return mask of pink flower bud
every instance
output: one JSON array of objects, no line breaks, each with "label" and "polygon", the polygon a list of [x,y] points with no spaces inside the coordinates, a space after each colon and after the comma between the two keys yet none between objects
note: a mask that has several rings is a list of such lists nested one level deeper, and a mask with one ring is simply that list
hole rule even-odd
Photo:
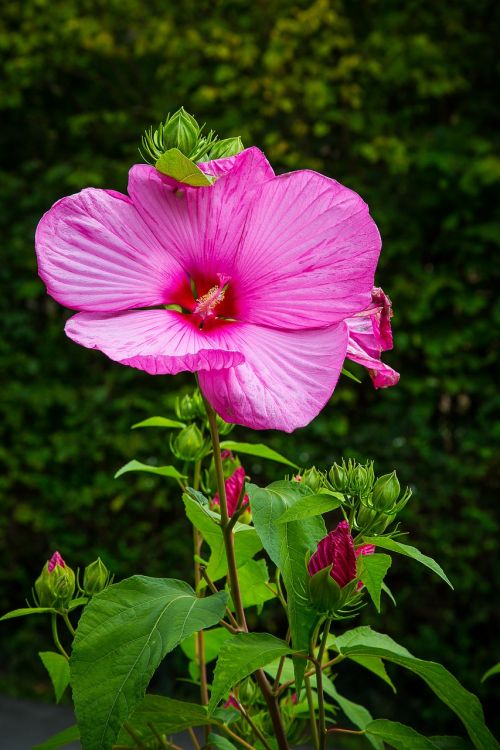
[{"label": "pink flower bud", "polygon": [[239,711],[240,709],[239,703],[236,700],[232,694],[230,694],[228,699],[224,704],[223,708],[234,708]]},{"label": "pink flower bud", "polygon": [[323,539],[319,543],[316,551],[309,560],[308,571],[311,576],[327,567],[332,566],[330,576],[335,580],[341,589],[356,577],[356,557],[353,539],[351,535],[348,522],[344,520]]},{"label": "pink flower bud", "polygon": [[[229,478],[225,480],[225,484],[228,512],[230,518],[235,511],[245,482],[245,470],[239,466]],[[219,493],[217,492],[214,496],[210,508],[215,509],[220,507],[220,502]],[[242,508],[246,508],[249,504],[249,500],[248,495],[245,495],[242,504]]]},{"label": "pink flower bud", "polygon": [[62,557],[58,551],[55,551],[50,559],[47,564],[49,573],[52,573],[57,566],[63,568],[67,567]]}]

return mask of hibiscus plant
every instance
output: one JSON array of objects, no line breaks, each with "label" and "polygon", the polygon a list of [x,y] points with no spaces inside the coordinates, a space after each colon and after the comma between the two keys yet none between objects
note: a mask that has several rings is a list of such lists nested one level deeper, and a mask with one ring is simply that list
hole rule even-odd
[{"label": "hibiscus plant", "polygon": [[[40,654],[53,682],[58,701],[70,684],[78,723],[38,747],[53,750],[79,738],[85,750],[178,748],[180,731],[196,749],[278,750],[306,742],[321,750],[343,736],[361,747],[432,750],[500,747],[485,724],[480,702],[441,665],[417,658],[390,637],[354,621],[364,606],[380,611],[382,595],[391,607],[394,597],[385,581],[394,554],[410,558],[451,586],[440,565],[407,542],[398,520],[412,493],[402,489],[395,472],[377,477],[373,463],[340,460],[329,468],[299,467],[261,442],[237,442],[227,437],[234,425],[291,432],[310,423],[329,401],[347,358],[367,367],[375,387],[395,386],[399,377],[380,357],[392,345],[390,300],[373,282],[382,241],[363,199],[336,181],[308,169],[277,176],[260,149],[244,148],[239,138],[219,139],[182,109],[144,135],[141,151],[146,162],[131,168],[127,195],[91,187],[59,201],[42,217],[35,236],[39,273],[53,299],[78,312],[66,322],[66,335],[83,346],[98,349],[112,360],[156,375],[194,372],[193,391],[178,398],[175,413],[147,418],[133,427],[168,431],[173,463],[155,467],[131,460],[115,476],[148,471],[177,484],[193,534],[193,576],[191,582],[138,575],[116,583],[100,558],[76,574],[57,551],[41,570],[29,606],[9,613],[2,619],[44,613],[51,622],[55,651]],[[368,671],[386,689],[395,689],[385,664],[390,663],[415,673],[460,719],[469,738],[425,736],[399,722],[377,717],[339,692],[336,677],[345,670]],[[146,692],[151,679],[165,657],[177,647],[184,652],[198,703]],[[281,465],[283,479],[262,487],[252,482],[243,464],[249,455]],[[269,622],[282,624],[282,632],[268,633]]]}]

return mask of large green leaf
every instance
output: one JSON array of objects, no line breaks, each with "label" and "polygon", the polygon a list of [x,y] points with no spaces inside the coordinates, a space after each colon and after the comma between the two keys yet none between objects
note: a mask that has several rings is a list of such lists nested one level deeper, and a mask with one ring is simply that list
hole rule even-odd
[{"label": "large green leaf", "polygon": [[179,480],[185,477],[172,465],[165,466],[153,466],[142,463],[136,460],[131,460],[117,471],[114,476],[115,479],[126,473],[133,472],[144,472],[172,478]]},{"label": "large green leaf", "polygon": [[370,627],[363,626],[347,632],[335,640],[340,653],[347,656],[355,654],[376,656],[388,660],[409,670],[421,677],[433,691],[463,722],[477,750],[494,750],[500,746],[486,726],[481,705],[476,696],[465,689],[442,665],[432,662],[418,659],[388,636],[372,631]]},{"label": "large green leaf", "polygon": [[397,750],[439,750],[432,741],[420,734],[415,730],[398,722],[391,721],[383,719],[378,719],[373,721],[366,726],[367,735],[379,738]]},{"label": "large green leaf", "polygon": [[227,598],[224,592],[198,599],[190,586],[182,581],[135,576],[108,588],[93,598],[82,614],[74,642],[70,666],[74,702],[84,750],[108,750],[127,716],[142,699],[146,688],[154,672],[166,654],[192,633],[217,623],[224,614]]},{"label": "large green leaf", "polygon": [[68,659],[59,653],[53,652],[38,652],[41,659],[48,672],[53,685],[57,704],[59,702],[70,681],[70,672]]},{"label": "large green leaf", "polygon": [[343,496],[338,493],[323,493],[325,494],[312,495],[306,496],[297,501],[294,505],[286,510],[280,518],[278,523],[282,523],[300,520],[314,516],[320,515],[338,508],[342,504]]},{"label": "large green leaf", "polygon": [[288,459],[274,450],[261,443],[254,444],[252,443],[246,443],[227,440],[220,443],[221,449],[229,450],[285,464],[297,469],[299,467]]},{"label": "large green leaf", "polygon": [[212,184],[213,178],[204,174],[197,165],[186,156],[178,148],[172,148],[162,154],[155,164],[156,169],[168,176],[173,178],[179,182],[197,187],[208,186]]},{"label": "large green leaf", "polygon": [[[310,493],[307,489],[297,482],[280,481],[274,483],[263,489],[251,484],[247,486],[255,527],[264,546],[271,559],[280,570],[285,584],[287,594],[288,614],[292,643],[295,650],[304,651],[308,649],[311,631],[317,617],[310,607],[306,587],[307,582],[306,553],[314,551],[318,543],[326,534],[326,528],[322,516],[317,516],[282,524],[277,522],[285,512]],[[296,676],[299,689],[305,668],[305,660],[295,659]]]},{"label": "large green leaf", "polygon": [[180,429],[186,427],[185,423],[172,419],[159,416],[148,418],[132,425],[132,429],[143,428],[150,428],[157,427],[171,429]]},{"label": "large green leaf", "polygon": [[[196,499],[189,494],[184,493],[183,498],[187,515],[192,524],[201,532],[211,551],[207,569],[208,575],[214,582],[227,574],[227,562],[222,532],[218,522],[220,517],[209,509],[205,499],[200,493],[196,493]],[[262,547],[260,540],[255,529],[248,525],[237,522],[234,528],[234,539],[236,560],[238,567],[242,566],[256,554]]]},{"label": "large green leaf", "polygon": [[57,733],[47,740],[32,747],[32,750],[58,750],[63,747],[80,739],[80,735],[79,728],[75,725],[74,725]]},{"label": "large green leaf", "polygon": [[379,657],[369,656],[351,655],[349,659],[376,675],[390,686],[394,693],[396,693],[396,689],[391,679],[387,673],[384,663]]},{"label": "large green leaf", "polygon": [[383,581],[386,574],[392,563],[392,558],[388,555],[376,553],[369,555],[359,555],[357,563],[357,570],[359,578],[364,584],[378,612],[380,612],[380,601]]},{"label": "large green leaf", "polygon": [[[160,734],[170,735],[188,728],[206,725],[210,723],[206,707],[157,695],[146,695],[142,702],[138,704],[126,721],[133,727],[135,734],[145,743],[155,739],[155,735],[150,725],[154,726],[155,730]],[[126,730],[122,728],[118,736],[117,745],[136,748],[137,744]]]},{"label": "large green leaf", "polygon": [[[334,700],[348,719],[357,727],[361,730],[365,730],[366,726],[373,721],[372,715],[365,707],[346,698],[339,693],[333,681],[325,674],[323,677],[323,684],[324,692]],[[384,750],[383,742],[378,738],[374,736],[367,736],[368,742],[377,750]]]},{"label": "large green leaf", "polygon": [[231,637],[222,646],[214,673],[211,696],[209,704],[209,712],[213,712],[219,702],[229,691],[233,686],[258,669],[263,667],[277,658],[291,653],[291,649],[286,642],[266,633],[241,633]]},{"label": "large green leaf", "polygon": [[435,573],[453,589],[453,586],[441,567],[436,561],[420,552],[417,548],[402,543],[394,539],[387,537],[363,537],[363,543],[372,544],[379,548],[389,550],[411,558],[425,566]]}]

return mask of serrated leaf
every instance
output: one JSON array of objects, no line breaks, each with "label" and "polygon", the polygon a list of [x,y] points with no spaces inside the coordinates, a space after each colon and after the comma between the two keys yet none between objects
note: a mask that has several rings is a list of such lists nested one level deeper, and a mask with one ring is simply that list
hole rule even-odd
[{"label": "serrated leaf", "polygon": [[367,736],[377,736],[396,750],[438,750],[437,746],[432,743],[432,741],[422,735],[412,728],[400,723],[383,719],[377,719],[368,724],[366,727]]},{"label": "serrated leaf", "polygon": [[109,750],[123,722],[135,706],[143,699],[146,688],[154,672],[164,657],[193,632],[216,624],[224,614],[227,598],[224,592],[198,599],[190,586],[182,581],[135,576],[109,587],[92,599],[82,614],[74,641],[70,667],[75,709],[85,750]]},{"label": "serrated leaf", "polygon": [[490,677],[496,674],[500,673],[500,662],[499,662],[488,670],[485,673],[481,679],[481,682],[483,682]]},{"label": "serrated leaf", "polygon": [[371,656],[358,656],[354,655],[349,657],[349,659],[376,675],[390,686],[394,693],[397,693],[396,688],[393,683],[387,672],[383,662],[380,658]]},{"label": "serrated leaf", "polygon": [[[183,498],[187,515],[192,524],[201,532],[211,551],[207,569],[207,573],[211,580],[216,581],[227,574],[227,562],[222,532],[218,522],[220,517],[209,509],[205,499],[199,492],[196,496],[202,498],[204,503],[194,499],[191,495],[184,493]],[[262,547],[260,540],[256,531],[253,527],[237,522],[233,530],[234,534],[235,554],[238,567],[242,566],[256,554]]]},{"label": "serrated leaf", "polygon": [[209,705],[209,713],[213,712],[219,702],[230,690],[233,686],[258,669],[278,658],[293,652],[286,642],[266,633],[240,633],[233,636],[222,645],[218,660],[215,668]]},{"label": "serrated leaf", "polygon": [[298,466],[281,454],[261,443],[256,443],[256,444],[231,441],[223,441],[220,445],[221,449],[234,451],[240,453],[250,455],[288,465],[294,468],[298,468]]},{"label": "serrated leaf", "polygon": [[152,428],[157,427],[171,429],[179,429],[184,428],[187,424],[172,419],[159,416],[148,418],[132,425],[131,429],[144,428]]},{"label": "serrated leaf", "polygon": [[61,731],[47,740],[32,747],[32,750],[58,750],[71,743],[78,741],[80,738],[80,733],[78,727],[75,725]]},{"label": "serrated leaf", "polygon": [[278,523],[286,523],[320,515],[333,510],[341,506],[344,497],[339,493],[329,493],[327,494],[321,494],[305,496],[299,500],[291,507],[287,509],[279,519]]},{"label": "serrated leaf", "polygon": [[57,704],[59,702],[70,681],[70,672],[68,660],[61,654],[54,652],[39,652],[39,655],[49,675],[53,685]]},{"label": "serrated leaf", "polygon": [[439,564],[431,558],[423,554],[415,547],[401,543],[394,539],[387,537],[363,537],[363,543],[375,545],[378,548],[389,550],[411,558],[433,571],[453,589],[453,585],[448,578]]},{"label": "serrated leaf", "polygon": [[0,617],[0,621],[25,616],[37,614],[55,613],[57,611],[52,608],[47,608],[41,607],[39,608],[22,608],[14,610]]},{"label": "serrated leaf", "polygon": [[481,705],[476,696],[468,691],[440,664],[416,658],[406,649],[395,642],[390,637],[372,630],[365,625],[347,632],[336,638],[336,646],[340,653],[346,656],[357,655],[376,656],[399,665],[421,677],[444,704],[457,714],[465,726],[476,750],[499,750],[500,746],[486,726]]},{"label": "serrated leaf", "polygon": [[155,164],[156,169],[166,175],[182,183],[196,187],[202,187],[211,185],[213,180],[202,172],[197,165],[186,156],[178,148],[172,148],[162,154]]},{"label": "serrated leaf", "polygon": [[[324,692],[332,698],[339,706],[347,718],[357,727],[361,730],[365,730],[366,726],[373,721],[372,715],[365,707],[346,698],[339,693],[333,681],[329,679],[327,675],[323,675],[323,684]],[[376,737],[367,736],[367,739],[376,750],[384,750],[384,746],[382,741]]]},{"label": "serrated leaf", "polygon": [[[254,525],[267,553],[281,572],[287,593],[288,615],[292,644],[296,651],[306,651],[309,646],[309,638],[317,616],[310,607],[306,588],[307,574],[305,559],[306,553],[314,551],[318,543],[326,534],[326,528],[322,517],[318,516],[282,524],[277,523],[280,517],[290,508],[308,494],[308,490],[296,482],[274,482],[264,490],[252,484],[247,485]],[[295,663],[296,677],[299,691],[305,668],[305,660],[296,658]]]},{"label": "serrated leaf", "polygon": [[357,570],[358,576],[366,588],[378,612],[380,612],[380,600],[383,580],[392,563],[392,558],[388,555],[375,553],[368,555],[359,555],[357,562]]},{"label": "serrated leaf", "polygon": [[[150,727],[151,723],[160,735],[168,735],[177,733],[191,727],[205,726],[210,723],[206,707],[162,696],[148,694],[126,720],[133,728],[136,735],[146,744],[150,741],[155,739],[155,734]],[[117,745],[134,748],[138,745],[123,727],[118,736]]]},{"label": "serrated leaf", "polygon": [[114,476],[115,479],[126,473],[133,472],[144,472],[172,478],[179,480],[185,478],[173,465],[157,467],[142,463],[136,460],[131,460],[117,471]]}]

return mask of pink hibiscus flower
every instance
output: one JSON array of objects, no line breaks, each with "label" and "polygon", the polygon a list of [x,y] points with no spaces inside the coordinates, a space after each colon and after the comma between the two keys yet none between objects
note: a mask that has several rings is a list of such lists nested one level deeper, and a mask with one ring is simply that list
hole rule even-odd
[{"label": "pink hibiscus flower", "polygon": [[393,314],[391,301],[381,288],[373,288],[372,293],[372,304],[365,310],[346,320],[349,332],[347,351],[348,358],[368,368],[370,376],[376,388],[390,387],[398,383],[400,375],[396,371],[381,361],[381,352],[392,349],[393,345],[393,340],[390,320]]},{"label": "pink hibiscus flower", "polygon": [[85,347],[97,348],[113,360],[155,374],[174,374],[183,370],[198,371],[200,385],[207,399],[224,420],[258,429],[274,428],[290,432],[309,423],[321,410],[333,392],[346,354],[349,333],[345,321],[368,307],[380,246],[379,232],[360,196],[333,180],[308,170],[275,176],[263,153],[252,147],[233,157],[199,165],[204,171],[218,177],[213,186],[197,188],[176,182],[147,164],[134,165],[129,173],[128,196],[109,190],[89,188],[59,201],[41,219],[35,236],[39,273],[53,299],[79,312],[66,322],[66,335]]},{"label": "pink hibiscus flower", "polygon": [[[325,537],[319,542],[316,551],[311,557],[308,564],[308,571],[311,576],[323,569],[332,566],[330,574],[341,589],[356,578],[356,559],[361,555],[373,554],[375,550],[374,545],[363,545],[355,549],[348,521],[343,520]],[[362,588],[363,583],[359,582],[358,589]]]}]

